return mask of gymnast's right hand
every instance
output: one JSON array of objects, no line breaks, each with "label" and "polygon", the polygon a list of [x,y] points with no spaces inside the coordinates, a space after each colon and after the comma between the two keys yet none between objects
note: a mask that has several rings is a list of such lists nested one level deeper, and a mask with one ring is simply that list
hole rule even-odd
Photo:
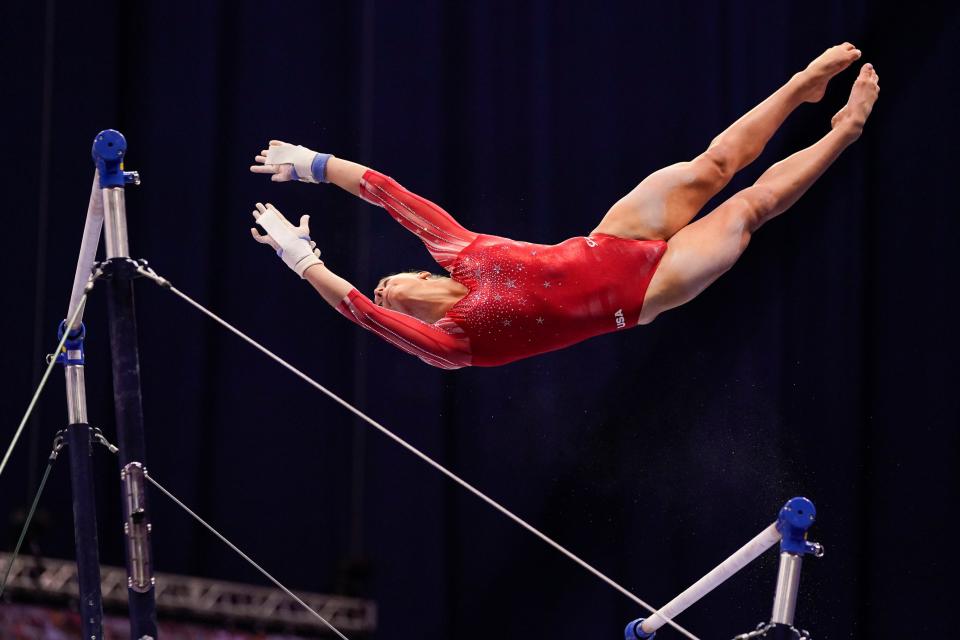
[{"label": "gymnast's right hand", "polygon": [[268,245],[277,252],[287,266],[302,278],[309,267],[318,264],[323,264],[315,242],[310,239],[309,215],[301,216],[300,225],[295,227],[271,204],[256,203],[256,208],[252,214],[257,223],[266,230],[268,235],[262,235],[254,228],[250,229],[252,236],[257,242]]},{"label": "gymnast's right hand", "polygon": [[331,154],[319,153],[303,146],[290,144],[277,140],[271,140],[267,149],[262,150],[255,158],[256,164],[250,167],[251,172],[266,174],[271,174],[271,181],[278,182],[284,182],[294,180],[310,183],[326,182],[326,164]]}]

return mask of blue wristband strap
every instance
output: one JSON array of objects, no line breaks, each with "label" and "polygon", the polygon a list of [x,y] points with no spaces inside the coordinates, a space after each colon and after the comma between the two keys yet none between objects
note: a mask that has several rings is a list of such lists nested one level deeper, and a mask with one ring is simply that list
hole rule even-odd
[{"label": "blue wristband strap", "polygon": [[[329,182],[326,178],[326,166],[327,162],[332,155],[317,152],[311,165],[311,173],[313,174],[313,178],[318,182]],[[300,180],[300,177],[295,167],[291,166],[293,180]]]},{"label": "blue wristband strap", "polygon": [[332,154],[320,153],[318,152],[314,158],[311,165],[311,169],[314,179],[320,182],[328,182],[326,175],[326,165]]}]

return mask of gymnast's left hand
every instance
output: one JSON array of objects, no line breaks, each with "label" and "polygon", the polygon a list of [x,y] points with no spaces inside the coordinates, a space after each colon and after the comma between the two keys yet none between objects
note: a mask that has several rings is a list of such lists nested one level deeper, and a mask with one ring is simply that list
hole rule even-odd
[{"label": "gymnast's left hand", "polygon": [[270,140],[268,147],[255,156],[256,164],[250,167],[250,172],[271,175],[271,181],[278,182],[285,182],[294,180],[310,183],[326,182],[326,164],[331,154],[319,153],[301,145],[295,145],[277,140]]},{"label": "gymnast's left hand", "polygon": [[256,228],[250,228],[251,235],[257,242],[271,246],[289,267],[302,278],[308,268],[317,264],[323,264],[320,258],[320,251],[310,237],[309,222],[309,215],[301,216],[300,225],[295,227],[271,204],[256,203],[256,208],[252,213],[255,220],[267,231],[267,235],[260,234]]},{"label": "gymnast's left hand", "polygon": [[268,149],[261,150],[255,157],[256,164],[250,167],[251,172],[271,175],[271,181],[278,182],[285,182],[295,180],[299,178],[293,164],[289,163],[276,164],[268,162],[274,147],[278,149],[283,146],[291,146],[279,140],[271,140],[268,145]]}]

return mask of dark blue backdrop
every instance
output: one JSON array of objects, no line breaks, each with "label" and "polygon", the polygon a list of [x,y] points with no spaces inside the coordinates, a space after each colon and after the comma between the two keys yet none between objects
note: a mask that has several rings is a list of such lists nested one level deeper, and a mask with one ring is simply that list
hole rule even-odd
[{"label": "dark blue backdrop", "polygon": [[[800,2],[783,3],[355,2],[54,3],[5,5],[2,32],[6,234],[2,417],[3,447],[20,417],[67,302],[91,179],[90,144],[95,132],[113,126],[128,135],[128,168],[140,170],[145,184],[128,192],[132,249],[178,285],[654,603],[666,601],[770,522],[783,500],[800,493],[814,499],[821,513],[815,533],[829,554],[805,565],[797,621],[820,638],[892,637],[891,622],[907,614],[906,637],[946,637],[956,559],[946,520],[957,503],[958,419],[955,319],[956,194],[958,11],[934,3]],[[588,232],[612,203],[653,169],[698,155],[712,137],[828,46],[846,40],[856,43],[881,74],[882,96],[864,135],[792,210],[763,229],[739,264],[698,299],[647,326],[502,368],[438,372],[347,324],[247,234],[252,203],[268,199],[289,214],[309,212],[327,263],[367,291],[383,272],[430,264],[419,244],[378,210],[330,187],[272,184],[246,170],[255,153],[274,136],[368,163],[449,209],[470,229],[547,243]],[[145,282],[138,289],[149,469],[286,583],[303,590],[360,592],[380,602],[382,638],[615,638],[637,609],[603,585],[173,298]],[[157,569],[259,583],[260,578],[162,499],[154,495]],[[771,554],[680,619],[703,637],[728,637],[768,618],[775,568]],[[59,372],[0,486],[0,515],[11,522],[31,497],[53,434],[66,417]],[[802,108],[723,196],[750,183],[766,166],[822,136],[856,74],[839,75],[822,104]],[[113,434],[104,296],[96,294],[88,313],[90,420]],[[47,555],[73,555],[66,465],[55,472],[31,545]],[[122,563],[115,462],[101,455],[99,487],[102,560]],[[2,548],[14,546],[12,523]]]}]

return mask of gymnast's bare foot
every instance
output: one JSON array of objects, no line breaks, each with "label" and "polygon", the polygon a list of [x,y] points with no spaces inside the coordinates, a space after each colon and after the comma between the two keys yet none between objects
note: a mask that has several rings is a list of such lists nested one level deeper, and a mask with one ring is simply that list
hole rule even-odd
[{"label": "gymnast's bare foot", "polygon": [[861,52],[852,44],[846,42],[830,48],[810,63],[805,70],[797,74],[795,78],[800,84],[804,102],[818,102],[824,96],[829,80],[848,67],[861,56]]},{"label": "gymnast's bare foot", "polygon": [[872,64],[867,63],[862,68],[852,88],[847,104],[832,118],[831,123],[832,128],[848,128],[853,137],[859,137],[877,99],[879,95],[879,77]]}]

